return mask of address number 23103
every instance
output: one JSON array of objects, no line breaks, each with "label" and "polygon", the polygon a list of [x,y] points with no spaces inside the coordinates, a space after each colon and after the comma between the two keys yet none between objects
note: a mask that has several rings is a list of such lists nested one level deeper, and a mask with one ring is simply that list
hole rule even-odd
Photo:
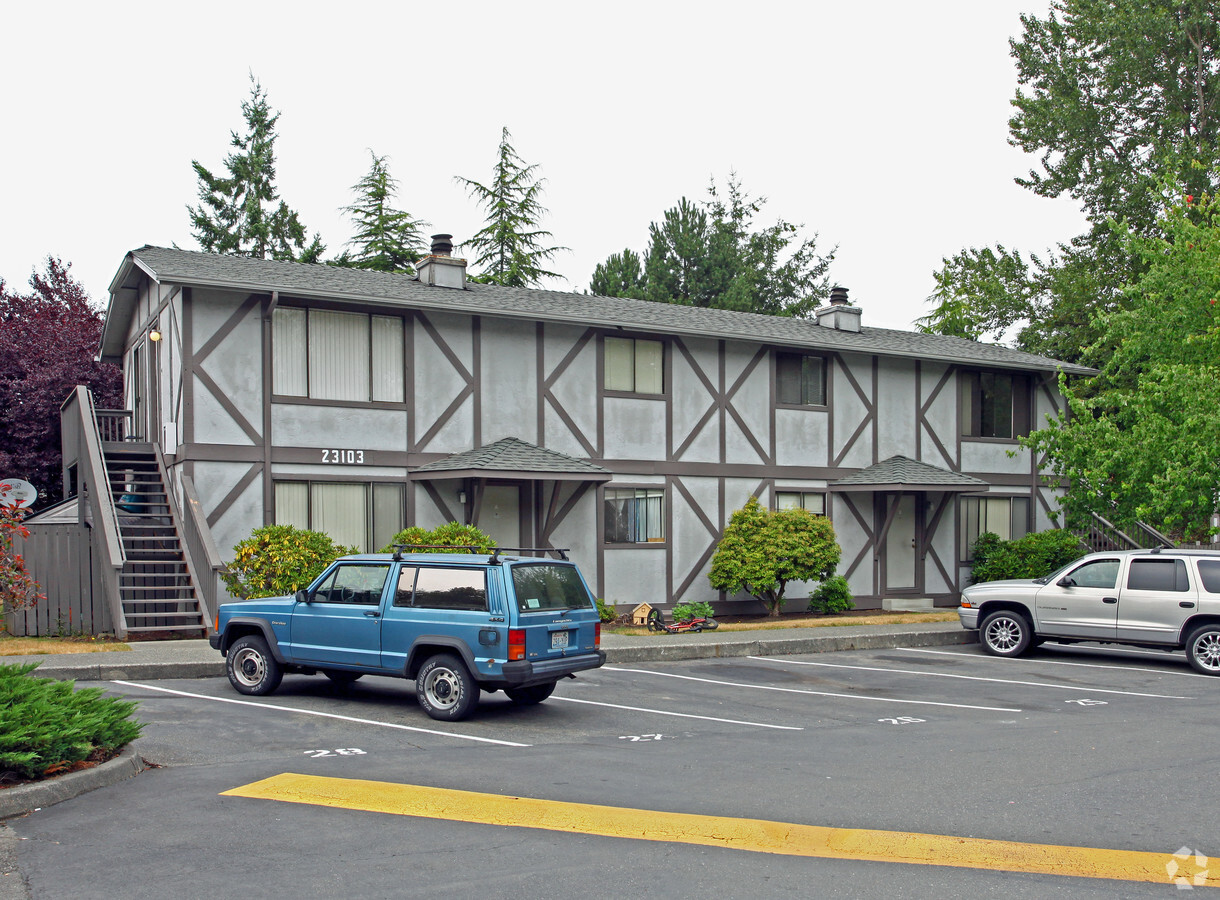
[{"label": "address number 23103", "polygon": [[363,464],[365,461],[365,451],[361,450],[345,449],[322,449],[322,463],[327,464]]}]

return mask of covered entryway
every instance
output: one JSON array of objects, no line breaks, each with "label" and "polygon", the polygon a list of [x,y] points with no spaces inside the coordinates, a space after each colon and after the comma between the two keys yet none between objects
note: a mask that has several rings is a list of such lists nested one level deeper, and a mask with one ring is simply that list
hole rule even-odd
[{"label": "covered entryway", "polygon": [[978,478],[953,472],[901,456],[895,456],[829,484],[829,491],[846,495],[843,499],[862,524],[868,527],[870,506],[867,495],[871,494],[871,525],[868,544],[854,560],[843,562],[850,567],[844,574],[860,582],[859,571],[871,557],[872,566],[871,581],[874,594],[884,604],[888,598],[923,598],[932,595],[948,597],[957,589],[952,573],[956,564],[953,559],[942,559],[933,544],[937,534],[952,534],[955,522],[953,499],[960,493],[986,490],[987,483]]},{"label": "covered entryway", "polygon": [[[597,484],[612,480],[610,471],[590,462],[540,447],[514,437],[507,437],[488,445],[431,462],[410,473],[411,482],[422,482],[443,510],[437,485],[448,482],[453,489],[448,492],[459,498],[454,518],[477,527],[492,536],[500,547],[550,548],[562,522],[589,490]],[[570,546],[572,538],[561,538],[558,546]]]}]

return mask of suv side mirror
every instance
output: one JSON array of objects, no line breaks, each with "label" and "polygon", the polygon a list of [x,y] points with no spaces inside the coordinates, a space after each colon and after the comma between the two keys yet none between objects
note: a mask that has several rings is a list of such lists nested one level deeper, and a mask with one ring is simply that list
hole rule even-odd
[{"label": "suv side mirror", "polygon": [[299,603],[308,603],[311,601],[312,597],[309,591],[305,589],[298,589],[295,594],[295,601]]},{"label": "suv side mirror", "polygon": [[1071,587],[1076,586],[1076,582],[1069,576],[1065,576],[1058,581],[1057,585],[1061,587]]}]

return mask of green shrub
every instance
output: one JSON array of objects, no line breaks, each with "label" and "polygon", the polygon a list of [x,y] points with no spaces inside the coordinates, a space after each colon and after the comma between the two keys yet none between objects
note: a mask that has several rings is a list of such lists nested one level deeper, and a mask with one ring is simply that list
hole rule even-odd
[{"label": "green shrub", "polygon": [[1047,575],[1082,556],[1085,552],[1076,536],[1066,529],[1053,529],[1043,532],[1028,534],[1018,540],[1006,541],[989,532],[980,536],[973,548],[973,579],[975,583],[1008,579],[1037,578]]},{"label": "green shrub", "polygon": [[675,622],[684,622],[698,617],[711,618],[714,614],[712,605],[704,600],[691,603],[680,603],[675,605],[672,610],[672,617]]},{"label": "green shrub", "polygon": [[306,587],[337,557],[359,552],[357,548],[338,545],[326,534],[299,529],[288,525],[272,525],[255,529],[251,536],[234,547],[235,558],[222,577],[230,594],[245,599],[293,594],[299,589]]},{"label": "green shrub", "polygon": [[0,665],[0,708],[3,712],[4,727],[0,729],[0,783],[15,776],[28,779],[54,775],[98,752],[107,758],[139,736],[144,724],[129,719],[137,703],[104,696],[101,688],[74,690],[74,683],[34,677],[30,674],[39,664]]},{"label": "green shrub", "polygon": [[744,591],[758,598],[772,616],[780,615],[784,601],[784,592],[789,581],[819,580],[828,578],[840,561],[841,552],[830,520],[801,509],[766,510],[752,496],[744,507],[734,512],[713,557],[709,577],[711,587],[731,593]]},{"label": "green shrub", "polygon": [[611,623],[617,620],[618,616],[617,612],[614,607],[606,603],[600,598],[596,598],[596,603],[600,621],[603,623]]},{"label": "green shrub", "polygon": [[808,611],[828,614],[846,611],[854,608],[853,598],[846,577],[839,575],[835,575],[823,581],[819,587],[809,599]]},{"label": "green shrub", "polygon": [[412,526],[396,534],[381,552],[392,552],[395,544],[435,545],[447,548],[431,550],[427,552],[467,553],[469,547],[474,547],[476,552],[488,552],[496,546],[496,541],[473,525],[450,522],[430,531],[419,526]]}]

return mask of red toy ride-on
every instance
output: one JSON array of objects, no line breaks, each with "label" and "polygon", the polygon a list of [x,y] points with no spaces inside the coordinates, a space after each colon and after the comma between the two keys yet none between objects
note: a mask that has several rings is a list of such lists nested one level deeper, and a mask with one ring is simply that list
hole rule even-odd
[{"label": "red toy ride-on", "polygon": [[692,632],[696,633],[706,630],[714,630],[718,627],[718,623],[715,619],[708,617],[697,617],[687,620],[670,624],[665,622],[663,614],[659,609],[654,609],[649,612],[647,620],[648,629],[653,632],[664,632],[672,634],[676,634]]}]

